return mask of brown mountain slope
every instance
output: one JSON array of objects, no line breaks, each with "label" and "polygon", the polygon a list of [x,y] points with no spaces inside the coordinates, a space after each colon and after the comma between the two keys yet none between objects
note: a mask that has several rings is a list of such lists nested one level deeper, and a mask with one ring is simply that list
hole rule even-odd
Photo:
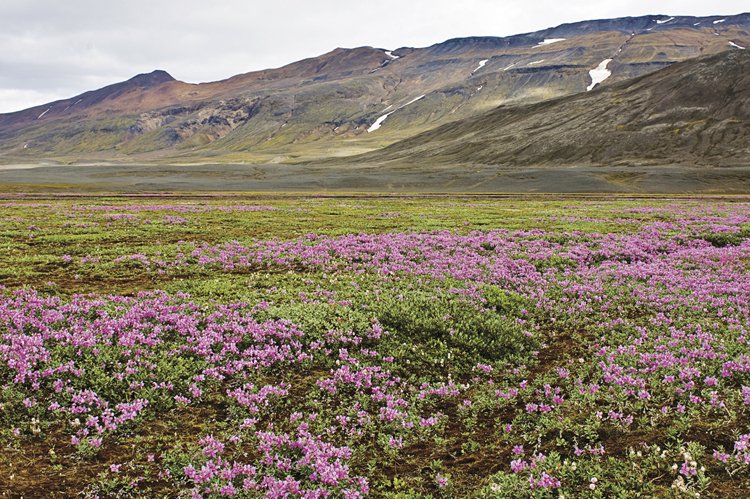
[{"label": "brown mountain slope", "polygon": [[222,81],[197,85],[175,81],[161,70],[75,97],[0,117],[0,162],[108,160],[131,161],[293,162],[314,158],[351,155],[373,150],[444,124],[476,115],[502,105],[534,103],[585,91],[592,83],[590,71],[610,59],[607,68],[612,75],[601,84],[606,87],[629,78],[641,76],[686,59],[731,50],[735,46],[750,46],[750,13],[733,16],[687,17],[650,16],[580,22],[509,37],[476,37],[455,39],[424,48],[400,48],[391,52],[370,47],[342,49],[275,69],[242,74]]},{"label": "brown mountain slope", "polygon": [[637,79],[603,87],[594,91],[526,106],[502,107],[479,116],[451,123],[392,145],[384,149],[350,159],[359,163],[425,165],[493,165],[515,167],[535,166],[656,165],[750,166],[750,51],[736,50],[673,65],[660,71]]},{"label": "brown mountain slope", "polygon": [[[0,127],[7,128],[19,128],[43,119],[67,118],[85,115],[92,115],[104,105],[107,110],[127,111],[139,108],[137,102],[143,102],[143,96],[163,94],[163,84],[182,85],[166,72],[157,70],[151,73],[137,75],[126,81],[107,86],[97,90],[87,92],[72,98],[53,102],[14,113],[0,114]],[[153,102],[142,104],[140,108],[147,109],[153,108],[156,104],[160,106],[164,99],[160,98],[159,103]]]}]

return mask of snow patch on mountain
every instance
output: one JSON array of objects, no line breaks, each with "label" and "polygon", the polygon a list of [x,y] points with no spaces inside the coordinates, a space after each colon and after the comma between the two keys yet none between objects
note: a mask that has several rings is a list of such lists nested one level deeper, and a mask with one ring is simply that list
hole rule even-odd
[{"label": "snow patch on mountain", "polygon": [[605,59],[595,68],[589,71],[590,76],[592,81],[586,90],[589,91],[593,90],[595,86],[601,83],[609,77],[611,76],[612,72],[607,69],[608,64],[613,60],[611,59]]},{"label": "snow patch on mountain", "polygon": [[[394,110],[383,115],[378,118],[367,130],[368,133],[374,132],[380,128],[385,120],[392,114],[399,110],[404,108],[409,105],[412,104],[425,97],[425,95],[420,95],[403,105]],[[390,108],[391,106],[387,106],[386,110]]]},{"label": "snow patch on mountain", "polygon": [[478,66],[473,70],[471,74],[473,74],[475,73],[484,67],[489,60],[490,59],[483,59],[485,60],[480,60]]},{"label": "snow patch on mountain", "polygon": [[534,47],[540,47],[548,45],[566,40],[565,38],[552,38],[550,39],[545,39],[541,42],[540,42]]}]

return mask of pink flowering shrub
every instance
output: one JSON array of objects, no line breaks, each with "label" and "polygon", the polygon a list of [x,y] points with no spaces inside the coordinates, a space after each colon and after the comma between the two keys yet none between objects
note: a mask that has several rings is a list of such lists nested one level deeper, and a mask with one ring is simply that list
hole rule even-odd
[{"label": "pink flowering shrub", "polygon": [[[745,491],[750,440],[746,426],[750,400],[750,211],[744,201],[543,201],[530,208],[517,200],[436,201],[455,218],[432,218],[420,226],[409,205],[397,212],[373,201],[344,204],[353,214],[345,231],[331,222],[341,214],[325,200],[267,201],[275,206],[247,204],[241,199],[119,199],[47,204],[13,201],[2,207],[7,261],[21,265],[4,271],[10,285],[0,291],[0,436],[7,453],[0,458],[0,484],[11,483],[6,468],[14,474],[12,495],[34,495],[21,487],[29,471],[15,465],[20,452],[32,451],[34,471],[73,466],[82,473],[78,493],[108,497],[118,495],[220,497],[354,497],[392,493],[417,496],[551,497],[710,496],[728,488]],[[105,287],[113,294],[75,294]],[[516,202],[527,211],[513,219]],[[279,224],[272,236],[260,229]]]}]

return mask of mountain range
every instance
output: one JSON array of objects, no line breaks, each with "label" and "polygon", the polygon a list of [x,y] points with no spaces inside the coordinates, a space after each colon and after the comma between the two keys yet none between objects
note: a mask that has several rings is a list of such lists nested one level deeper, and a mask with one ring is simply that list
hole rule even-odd
[{"label": "mountain range", "polygon": [[578,22],[510,37],[475,37],[452,39],[424,48],[341,48],[276,69],[246,73],[213,83],[191,84],[175,80],[165,71],[159,70],[80,95],[13,113],[0,114],[0,163],[85,162],[146,163],[276,163],[371,164],[420,163],[503,165],[648,165],[665,164],[748,165],[748,81],[750,34],[750,12],[741,15],[700,17],[657,15]]}]

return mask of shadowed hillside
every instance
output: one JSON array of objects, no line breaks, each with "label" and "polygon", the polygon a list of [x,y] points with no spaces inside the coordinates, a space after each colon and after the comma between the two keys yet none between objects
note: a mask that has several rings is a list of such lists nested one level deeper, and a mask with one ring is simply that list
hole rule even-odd
[{"label": "shadowed hillside", "polygon": [[502,107],[479,116],[452,123],[395,144],[383,150],[356,157],[354,161],[367,163],[440,164],[471,164],[517,166],[610,165],[677,165],[750,166],[750,51],[736,50],[716,55],[680,63],[647,76],[594,90],[590,92],[525,106]]}]

